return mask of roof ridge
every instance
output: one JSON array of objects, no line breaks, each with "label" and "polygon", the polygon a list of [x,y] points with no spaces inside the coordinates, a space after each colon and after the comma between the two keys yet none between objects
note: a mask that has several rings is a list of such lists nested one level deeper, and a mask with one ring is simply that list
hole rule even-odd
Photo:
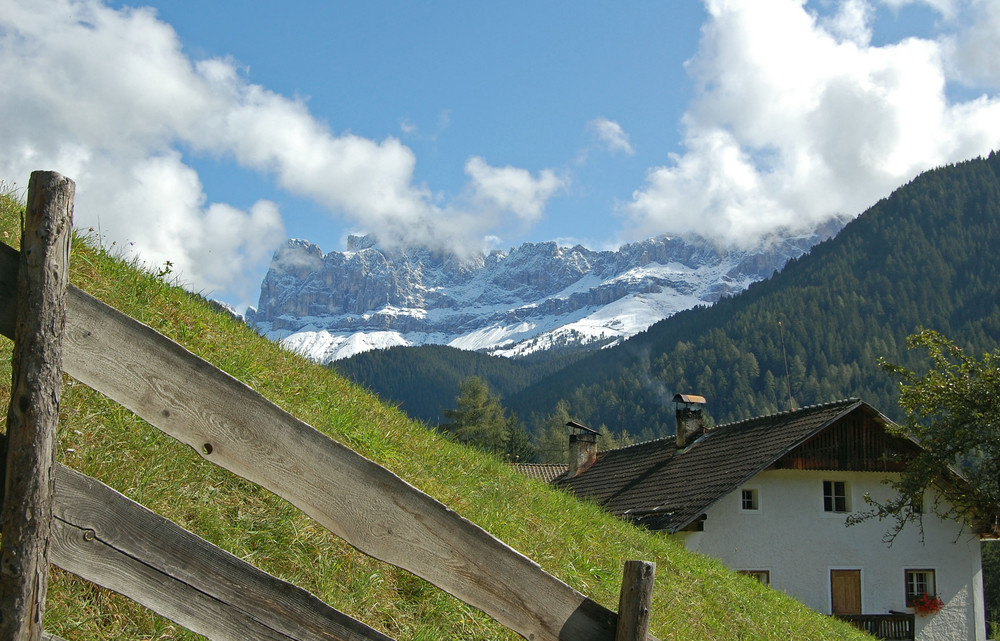
[{"label": "roof ridge", "polygon": [[618,452],[633,448],[663,441],[676,441],[676,436],[665,436],[663,437],[653,438],[648,440],[637,442],[624,446],[604,451],[604,453],[611,452]]},{"label": "roof ridge", "polygon": [[738,420],[712,427],[709,431],[719,430],[725,428],[731,428],[740,425],[740,424],[786,416],[807,411],[813,411],[861,402],[863,402],[862,399],[855,397],[847,397],[847,398],[804,406],[802,407]]},{"label": "roof ridge", "polygon": [[[855,403],[864,402],[858,397],[847,397],[842,399],[809,405],[799,408],[751,417],[713,426],[705,429],[707,434],[726,428],[727,429],[749,422],[774,418],[806,411],[810,411]],[[620,452],[640,446],[645,446],[663,441],[675,441],[676,437],[672,435],[641,441],[624,446],[603,451],[601,454],[612,452]]]},{"label": "roof ridge", "polygon": [[540,467],[544,466],[553,467],[568,467],[568,464],[564,463],[540,462],[514,462],[513,465],[518,466],[527,466]]}]

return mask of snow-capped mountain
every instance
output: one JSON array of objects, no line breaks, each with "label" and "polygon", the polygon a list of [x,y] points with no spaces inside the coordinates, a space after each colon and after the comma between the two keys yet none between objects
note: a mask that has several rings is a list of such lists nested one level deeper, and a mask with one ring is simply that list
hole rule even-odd
[{"label": "snow-capped mountain", "polygon": [[580,246],[562,247],[553,242],[527,243],[508,252],[496,251],[464,259],[423,250],[381,250],[371,236],[351,236],[347,251],[323,254],[319,247],[304,240],[290,240],[276,251],[261,287],[259,307],[248,311],[247,321],[267,336],[316,361],[327,363],[367,350],[398,345],[443,344],[511,357],[563,346],[604,346],[620,341],[677,312],[699,304],[709,304],[766,277],[840,229],[844,221],[834,221],[809,234],[774,239],[755,250],[724,250],[701,238],[659,237],[621,246],[617,251],[593,251]]}]

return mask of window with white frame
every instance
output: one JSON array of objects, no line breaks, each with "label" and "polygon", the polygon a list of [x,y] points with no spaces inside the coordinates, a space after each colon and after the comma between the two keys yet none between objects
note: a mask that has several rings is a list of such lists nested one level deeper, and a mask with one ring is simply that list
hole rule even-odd
[{"label": "window with white frame", "polygon": [[741,491],[741,509],[745,511],[754,511],[759,510],[759,503],[758,490],[755,488],[743,488]]},{"label": "window with white frame", "polygon": [[824,512],[843,513],[850,511],[850,504],[848,494],[848,487],[846,481],[835,481],[825,480],[823,483],[823,500]]},{"label": "window with white frame", "polygon": [[936,594],[935,579],[935,574],[934,570],[928,569],[914,569],[905,571],[906,595],[906,605],[911,606],[916,598],[925,594],[934,596]]}]

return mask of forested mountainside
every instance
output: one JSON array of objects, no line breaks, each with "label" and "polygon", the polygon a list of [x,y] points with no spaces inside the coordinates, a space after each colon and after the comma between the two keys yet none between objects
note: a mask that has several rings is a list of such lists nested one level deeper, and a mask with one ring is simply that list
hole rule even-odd
[{"label": "forested mountainside", "polygon": [[339,370],[410,412],[419,407],[452,407],[462,377],[481,376],[531,431],[539,427],[561,399],[567,401],[571,416],[582,423],[646,438],[673,432],[673,394],[679,392],[705,395],[710,416],[717,423],[850,396],[860,396],[891,416],[896,416],[896,383],[877,367],[878,357],[909,364],[916,355],[906,353],[905,338],[923,327],[939,330],[974,352],[995,348],[1000,338],[1000,263],[995,248],[1000,247],[1000,157],[993,153],[988,157],[927,171],[866,211],[837,235],[786,266],[780,273],[716,304],[678,313],[618,346],[565,363],[548,375],[537,363],[528,369],[485,366],[488,357],[472,355],[460,361],[449,355],[450,366],[424,348],[385,351],[362,367],[350,360],[337,365]]},{"label": "forested mountainside", "polygon": [[922,328],[936,329],[976,353],[996,348],[1000,337],[1000,156],[995,151],[986,159],[976,159],[926,172],[867,210],[832,239],[817,246],[807,255],[790,262],[780,273],[710,307],[692,309],[662,321],[617,348],[596,353],[504,399],[509,407],[531,426],[532,418],[547,415],[561,398],[568,402],[571,414],[581,422],[641,434],[673,432],[672,394],[679,392],[706,396],[711,417],[719,423],[850,396],[859,396],[897,419],[897,383],[877,367],[879,356],[898,363],[912,363],[919,355],[907,352],[905,338]]},{"label": "forested mountainside", "polygon": [[446,420],[441,410],[454,407],[461,383],[470,376],[476,376],[484,381],[492,392],[502,397],[509,396],[529,385],[583,358],[586,352],[574,349],[550,350],[515,359],[485,354],[442,345],[425,345],[421,346],[400,346],[365,352],[328,365],[342,375],[378,394],[380,398],[396,405],[410,416],[435,427]]}]

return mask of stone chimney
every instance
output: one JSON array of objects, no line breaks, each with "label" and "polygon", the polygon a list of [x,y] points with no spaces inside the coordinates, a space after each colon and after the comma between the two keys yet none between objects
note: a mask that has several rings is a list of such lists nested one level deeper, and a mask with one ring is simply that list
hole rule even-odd
[{"label": "stone chimney", "polygon": [[676,441],[678,449],[686,447],[705,432],[703,413],[702,409],[706,402],[705,398],[700,396],[684,394],[675,394],[673,401],[676,405]]},{"label": "stone chimney", "polygon": [[597,451],[596,439],[598,432],[574,421],[570,421],[565,425],[571,428],[569,439],[569,456],[567,478],[572,478],[586,470],[596,461]]}]

